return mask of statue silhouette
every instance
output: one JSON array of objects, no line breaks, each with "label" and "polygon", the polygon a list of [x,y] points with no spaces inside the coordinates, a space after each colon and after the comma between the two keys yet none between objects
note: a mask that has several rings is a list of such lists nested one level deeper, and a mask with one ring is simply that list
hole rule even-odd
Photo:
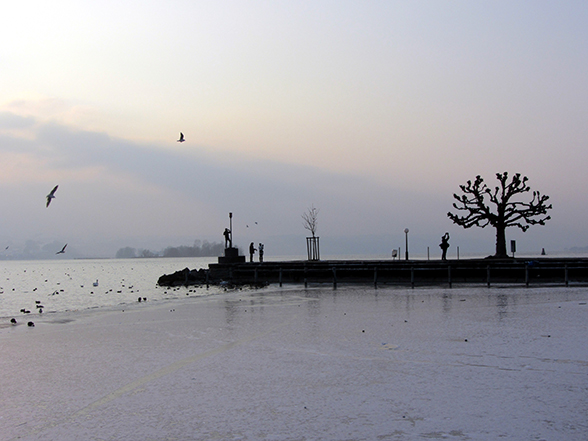
[{"label": "statue silhouette", "polygon": [[444,261],[446,260],[446,256],[447,250],[450,246],[448,241],[450,237],[448,232],[447,232],[442,236],[441,240],[441,244],[439,245],[442,250],[442,260]]},{"label": "statue silhouette", "polygon": [[232,237],[231,230],[230,230],[227,228],[225,228],[223,235],[224,235],[225,241],[225,248],[231,248],[232,246]]}]

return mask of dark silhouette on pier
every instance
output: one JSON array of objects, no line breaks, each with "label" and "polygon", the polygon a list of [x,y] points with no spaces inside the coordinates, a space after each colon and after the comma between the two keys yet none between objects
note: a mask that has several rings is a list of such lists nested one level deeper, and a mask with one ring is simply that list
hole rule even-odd
[{"label": "dark silhouette on pier", "polygon": [[225,248],[231,248],[232,246],[232,235],[231,230],[230,230],[227,228],[226,227],[223,233],[223,234],[225,241]]},{"label": "dark silhouette on pier", "polygon": [[447,250],[449,247],[449,239],[450,237],[448,232],[447,232],[442,236],[441,240],[441,244],[439,245],[442,250],[442,260],[444,261],[446,260]]},{"label": "dark silhouette on pier", "polygon": [[254,242],[251,242],[249,247],[250,261],[251,262],[253,262],[253,256],[256,251],[254,244]]}]

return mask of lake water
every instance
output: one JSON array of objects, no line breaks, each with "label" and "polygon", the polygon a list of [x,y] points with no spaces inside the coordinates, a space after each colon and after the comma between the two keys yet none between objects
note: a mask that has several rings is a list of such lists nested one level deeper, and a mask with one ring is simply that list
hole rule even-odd
[{"label": "lake water", "polygon": [[[31,311],[27,316],[39,315],[38,305],[42,305],[43,314],[101,307],[110,307],[138,303],[138,297],[145,298],[150,302],[189,296],[205,296],[217,292],[216,288],[207,289],[194,287],[171,289],[157,286],[157,280],[161,275],[175,272],[187,267],[191,269],[207,268],[209,263],[216,261],[215,257],[200,258],[112,259],[76,260],[24,261],[4,261],[0,263],[0,318],[24,316],[20,309]],[[98,286],[93,285],[97,280]]]}]

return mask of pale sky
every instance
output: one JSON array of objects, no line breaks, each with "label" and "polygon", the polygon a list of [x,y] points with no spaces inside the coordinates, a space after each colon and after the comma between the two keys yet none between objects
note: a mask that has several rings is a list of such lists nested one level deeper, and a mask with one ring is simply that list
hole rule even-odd
[{"label": "pale sky", "polygon": [[[318,230],[322,253],[357,252],[388,256],[391,249],[404,245],[404,228],[410,228],[411,252],[440,254],[438,243],[445,230],[451,233],[450,257],[459,245],[462,253],[494,253],[494,230],[455,227],[446,216],[459,185],[479,174],[493,187],[497,171],[527,175],[532,188],[550,196],[552,221],[523,233],[509,228],[506,239],[516,239],[522,252],[560,251],[573,247],[588,247],[586,188],[588,184],[588,3],[584,1],[340,1],[33,1],[25,0],[4,5],[0,26],[0,247],[22,248],[27,239],[46,244],[68,243],[73,256],[111,256],[124,245],[157,250],[169,245],[191,245],[195,239],[221,242],[229,211],[234,213],[235,243],[245,249],[250,241],[266,243],[266,254],[306,253],[301,215],[311,204],[320,209]],[[57,197],[47,209],[44,196],[58,183]],[[176,143],[181,130],[187,142]]]}]

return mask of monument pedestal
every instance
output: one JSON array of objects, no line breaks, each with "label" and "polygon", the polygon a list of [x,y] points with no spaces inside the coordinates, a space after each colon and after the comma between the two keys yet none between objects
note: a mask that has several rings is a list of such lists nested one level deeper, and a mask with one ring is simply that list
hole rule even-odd
[{"label": "monument pedestal", "polygon": [[239,255],[238,248],[229,247],[224,249],[224,256],[218,256],[218,264],[231,263],[246,263],[246,257]]}]

